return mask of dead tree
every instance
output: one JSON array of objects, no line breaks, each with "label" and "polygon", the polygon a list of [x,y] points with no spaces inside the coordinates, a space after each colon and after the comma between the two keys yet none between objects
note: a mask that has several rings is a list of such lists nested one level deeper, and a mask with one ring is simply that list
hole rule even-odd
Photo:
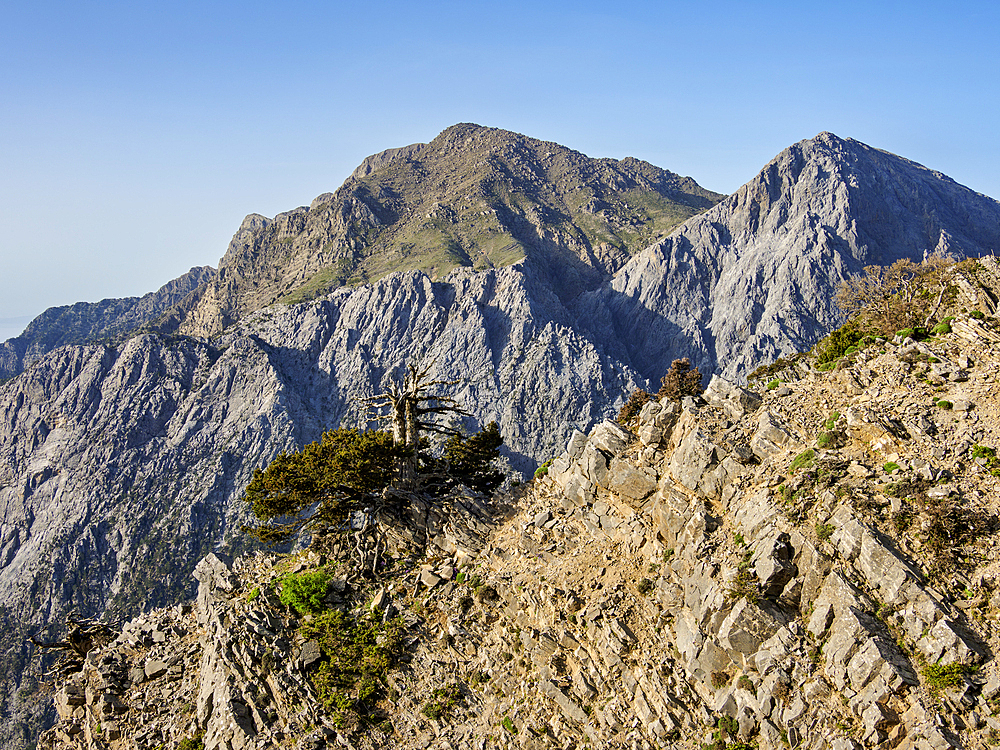
[{"label": "dead tree", "polygon": [[104,646],[112,641],[119,633],[105,624],[89,618],[78,618],[75,609],[67,617],[68,627],[66,635],[62,640],[49,643],[39,641],[34,637],[29,638],[30,642],[39,649],[62,651],[62,655],[51,673],[63,676],[82,670],[86,656],[92,649]]},{"label": "dead tree", "polygon": [[[390,425],[395,445],[403,447],[409,452],[401,461],[397,485],[400,489],[411,489],[416,486],[417,472],[417,453],[420,446],[421,432],[434,432],[453,436],[457,431],[433,420],[436,415],[453,414],[468,416],[468,412],[454,399],[432,393],[433,389],[455,385],[461,381],[429,380],[429,374],[432,363],[421,369],[411,362],[401,384],[392,384],[382,393],[367,400],[369,413],[377,420]],[[388,414],[379,413],[388,406]]]}]

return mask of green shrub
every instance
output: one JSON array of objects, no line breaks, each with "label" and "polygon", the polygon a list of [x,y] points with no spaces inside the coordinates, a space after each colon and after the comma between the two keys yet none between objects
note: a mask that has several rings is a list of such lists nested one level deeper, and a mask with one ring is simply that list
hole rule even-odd
[{"label": "green shrub", "polygon": [[821,449],[826,449],[835,443],[835,435],[831,432],[821,432],[817,438],[817,447]]},{"label": "green shrub", "polygon": [[774,390],[780,385],[780,381],[777,379],[772,379],[767,385],[767,390]]},{"label": "green shrub", "polygon": [[247,603],[252,602],[260,596],[261,590],[259,586],[253,589],[247,596]]},{"label": "green shrub", "polygon": [[304,638],[317,640],[323,657],[318,667],[310,674],[310,680],[320,700],[338,727],[348,726],[359,716],[364,716],[380,695],[388,670],[394,666],[402,650],[403,622],[398,618],[383,623],[381,619],[370,614],[354,619],[335,609],[322,614],[299,628]]},{"label": "green shrub", "polygon": [[887,473],[891,473],[900,469],[900,465],[895,462],[888,462],[883,465],[883,470]]},{"label": "green shrub", "polygon": [[759,601],[760,593],[760,587],[754,572],[747,567],[741,567],[734,580],[732,585],[726,592],[726,598],[732,601],[742,598],[746,598],[748,602],[754,604]]},{"label": "green shrub", "polygon": [[930,332],[934,335],[942,335],[946,334],[951,333],[950,319],[946,319],[932,328]]},{"label": "green shrub", "polygon": [[652,591],[653,587],[653,583],[650,579],[646,578],[641,578],[637,584],[637,588],[640,594],[644,596],[648,595]]},{"label": "green shrub", "polygon": [[177,744],[177,750],[204,750],[204,732],[199,732],[191,737],[184,738]]},{"label": "green shrub", "polygon": [[434,720],[438,720],[449,715],[452,709],[462,701],[463,697],[458,683],[452,683],[443,687],[435,689],[432,694],[432,698],[422,707],[421,712],[424,716]]},{"label": "green shrub", "polygon": [[820,540],[825,541],[830,539],[836,527],[832,524],[828,523],[818,523],[815,528],[817,536]]},{"label": "green shrub", "polygon": [[756,696],[756,689],[753,683],[747,675],[741,675],[737,682],[737,686],[742,689],[747,691]]},{"label": "green shrub", "polygon": [[717,720],[717,727],[721,730],[725,731],[729,736],[735,736],[739,730],[739,725],[735,718],[727,715],[724,715]]},{"label": "green shrub", "polygon": [[835,411],[830,414],[827,420],[823,424],[825,430],[830,431],[834,430],[841,416],[839,412]]},{"label": "green shrub", "polygon": [[547,475],[548,471],[553,459],[549,459],[546,461],[535,470],[534,475],[534,479],[539,479]]},{"label": "green shrub", "polygon": [[985,466],[993,476],[1000,476],[1000,461],[997,457],[994,449],[986,446],[976,444],[971,447],[970,456],[973,460],[980,459],[985,459]]},{"label": "green shrub", "polygon": [[811,449],[807,449],[794,458],[789,467],[789,473],[796,473],[799,469],[810,468],[815,464],[815,451]]},{"label": "green shrub", "polygon": [[506,731],[513,736],[513,735],[517,735],[518,731],[512,720],[509,716],[505,716],[501,723],[501,724]]},{"label": "green shrub", "polygon": [[978,320],[981,320],[985,318],[985,314],[981,311],[976,309],[969,312],[969,316]]},{"label": "green shrub", "polygon": [[920,669],[929,689],[933,692],[960,686],[965,683],[965,676],[976,669],[960,662],[954,662],[947,664],[926,664]]},{"label": "green shrub", "polygon": [[977,444],[974,444],[970,450],[970,456],[974,459],[985,458],[991,463],[996,460],[996,453],[993,448]]},{"label": "green shrub", "polygon": [[918,341],[927,338],[928,333],[926,328],[920,327],[913,327],[900,330],[895,333],[905,339],[906,338],[910,338]]},{"label": "green shrub", "polygon": [[945,400],[940,400],[935,403],[937,407],[943,410],[951,410],[953,407],[953,403],[949,401]]},{"label": "green shrub", "polygon": [[281,589],[279,596],[280,601],[286,606],[293,608],[301,614],[318,613],[324,609],[323,600],[326,595],[330,580],[330,576],[323,569],[295,574],[287,574],[281,577],[280,581]]},{"label": "green shrub", "polygon": [[818,343],[815,348],[816,360],[819,365],[828,364],[845,356],[849,348],[854,347],[866,337],[855,321],[850,321],[838,329],[832,332]]}]

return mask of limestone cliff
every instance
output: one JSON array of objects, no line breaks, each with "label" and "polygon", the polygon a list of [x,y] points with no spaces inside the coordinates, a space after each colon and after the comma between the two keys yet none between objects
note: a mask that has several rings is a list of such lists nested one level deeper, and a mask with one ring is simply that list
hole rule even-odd
[{"label": "limestone cliff", "polygon": [[757,176],[717,206],[686,222],[669,237],[637,254],[585,303],[589,325],[604,340],[618,345],[613,351],[650,380],[662,374],[663,362],[685,355],[704,372],[717,372],[736,380],[762,363],[805,349],[841,321],[833,300],[839,282],[860,273],[864,265],[888,265],[901,257],[918,261],[936,250],[962,257],[990,254],[1000,246],[1000,203],[904,158],[823,132],[815,138],[797,143],[774,158]]},{"label": "limestone cliff", "polygon": [[[42,747],[81,748],[451,747],[794,748],[826,749],[987,747],[1000,731],[997,608],[1000,604],[997,543],[1000,479],[1000,407],[995,398],[1000,366],[1000,325],[995,314],[1000,266],[988,258],[959,287],[951,329],[925,341],[882,340],[822,372],[807,357],[787,366],[758,393],[714,377],[702,400],[649,402],[629,430],[609,420],[574,435],[543,477],[488,504],[466,495],[430,507],[417,496],[401,496],[379,517],[390,539],[382,572],[370,577],[351,565],[352,531],[330,551],[286,557],[248,556],[232,564],[211,554],[197,567],[198,602],[152,613],[126,624],[115,642],[89,653],[84,667],[61,684],[55,698],[61,721],[43,738]],[[323,567],[332,572],[324,606],[352,617],[398,618],[404,629],[399,652],[366,705],[354,704],[371,722],[345,722],[344,703],[323,706],[319,675],[333,656],[304,634],[309,622],[279,601],[284,575]]]}]

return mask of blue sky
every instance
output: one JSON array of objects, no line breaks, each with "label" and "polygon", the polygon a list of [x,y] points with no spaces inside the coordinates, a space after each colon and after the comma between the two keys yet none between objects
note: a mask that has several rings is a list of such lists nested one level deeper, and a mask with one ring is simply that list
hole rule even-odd
[{"label": "blue sky", "polygon": [[514,130],[598,156],[643,158],[721,192],[732,192],[783,148],[826,129],[926,164],[979,191],[1000,199],[1000,157],[997,146],[1000,75],[1000,6],[990,3],[643,2],[310,2],[114,1],[7,3],[0,33],[0,259],[0,341],[48,306],[144,294],[196,265],[216,265],[245,213],[274,215],[336,188],[366,154],[431,138],[447,126],[464,121]]}]

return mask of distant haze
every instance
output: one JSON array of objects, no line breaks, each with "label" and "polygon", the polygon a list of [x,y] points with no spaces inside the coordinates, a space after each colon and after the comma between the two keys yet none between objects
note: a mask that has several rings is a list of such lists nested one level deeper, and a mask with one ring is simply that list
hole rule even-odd
[{"label": "distant haze", "polygon": [[0,319],[0,342],[16,337],[23,331],[32,318],[32,316],[20,316],[20,317]]}]

